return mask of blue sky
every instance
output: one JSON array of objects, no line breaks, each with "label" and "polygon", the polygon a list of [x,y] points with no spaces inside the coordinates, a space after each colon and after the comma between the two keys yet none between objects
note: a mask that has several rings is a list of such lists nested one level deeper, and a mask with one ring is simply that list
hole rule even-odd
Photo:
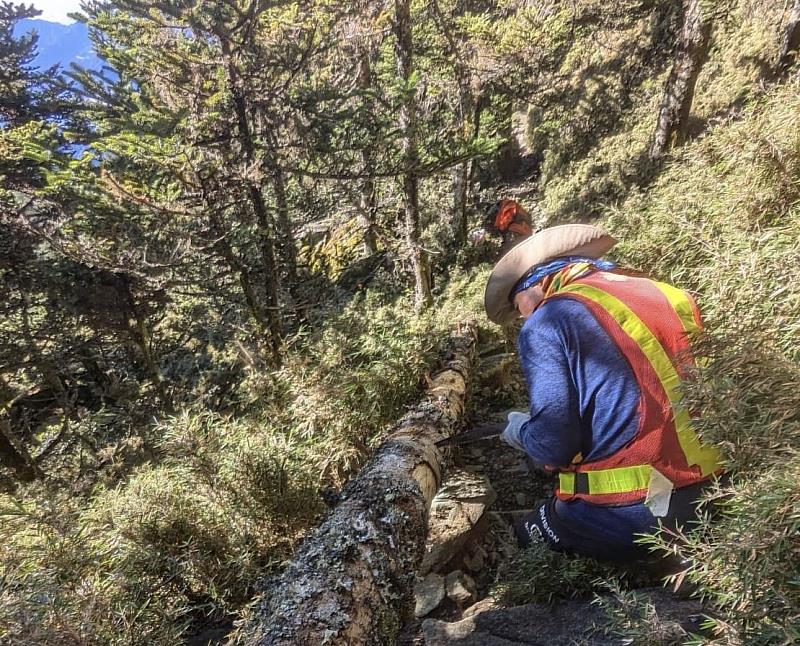
[{"label": "blue sky", "polygon": [[74,22],[66,16],[71,12],[80,11],[80,0],[28,0],[27,4],[32,4],[43,13],[37,18],[39,19],[66,24]]}]

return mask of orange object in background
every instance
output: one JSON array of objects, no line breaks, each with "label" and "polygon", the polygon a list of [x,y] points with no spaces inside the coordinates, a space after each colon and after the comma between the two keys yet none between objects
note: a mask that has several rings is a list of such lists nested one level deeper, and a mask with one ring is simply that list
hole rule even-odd
[{"label": "orange object in background", "polygon": [[530,236],[532,233],[532,229],[529,215],[519,203],[513,200],[508,199],[504,199],[499,202],[496,215],[492,224],[495,229],[502,233],[511,232],[523,236]]}]

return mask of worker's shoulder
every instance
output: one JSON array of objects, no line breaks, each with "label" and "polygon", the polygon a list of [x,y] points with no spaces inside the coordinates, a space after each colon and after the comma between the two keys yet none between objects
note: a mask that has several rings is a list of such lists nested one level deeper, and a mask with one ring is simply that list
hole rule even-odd
[{"label": "worker's shoulder", "polygon": [[591,313],[584,303],[576,299],[565,297],[558,297],[556,298],[546,298],[534,312],[531,317],[539,324],[545,323],[562,325],[567,322],[585,319]]},{"label": "worker's shoulder", "polygon": [[538,352],[538,348],[548,347],[561,348],[569,353],[578,352],[588,355],[600,355],[609,351],[609,347],[614,345],[612,338],[592,312],[583,302],[569,298],[552,298],[543,302],[525,322],[520,332],[518,343],[519,351]]},{"label": "worker's shoulder", "polygon": [[581,302],[573,299],[563,298],[549,298],[542,302],[526,321],[523,326],[520,334],[528,337],[541,336],[551,336],[556,335],[561,336],[573,334],[587,325],[591,325],[594,320],[588,308]]}]

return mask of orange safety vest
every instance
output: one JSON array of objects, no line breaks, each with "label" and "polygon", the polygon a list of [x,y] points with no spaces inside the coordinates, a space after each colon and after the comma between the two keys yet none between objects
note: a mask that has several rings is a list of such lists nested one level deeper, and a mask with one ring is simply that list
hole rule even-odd
[{"label": "orange safety vest", "polygon": [[632,441],[610,456],[589,462],[577,458],[573,465],[559,474],[559,487],[556,494],[562,500],[579,499],[602,505],[616,505],[640,502],[646,498],[654,476],[661,475],[677,489],[700,482],[722,471],[719,450],[701,442],[692,426],[690,412],[682,405],[680,387],[686,368],[694,364],[689,352],[689,335],[702,329],[699,312],[690,294],[664,283],[599,270],[573,282],[547,298],[570,298],[583,303],[613,340],[630,365],[640,388],[638,431]]}]

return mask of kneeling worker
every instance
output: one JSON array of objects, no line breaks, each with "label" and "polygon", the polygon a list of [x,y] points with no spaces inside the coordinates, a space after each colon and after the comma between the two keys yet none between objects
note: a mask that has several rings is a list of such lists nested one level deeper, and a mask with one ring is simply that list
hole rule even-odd
[{"label": "kneeling worker", "polygon": [[542,540],[554,549],[607,560],[626,561],[647,555],[644,548],[634,543],[637,535],[654,532],[660,523],[672,528],[696,518],[696,501],[711,479],[722,472],[718,449],[700,442],[692,426],[689,412],[681,404],[681,383],[691,362],[688,335],[702,328],[699,313],[691,295],[667,284],[625,274],[602,257],[617,241],[596,226],[577,224],[546,228],[513,248],[494,267],[485,290],[485,308],[490,320],[504,325],[521,316],[524,320],[518,340],[518,351],[529,390],[530,414],[511,412],[502,439],[528,454],[536,464],[559,473],[559,485],[554,498],[538,505],[534,511],[516,524],[517,535],[522,546]]}]

